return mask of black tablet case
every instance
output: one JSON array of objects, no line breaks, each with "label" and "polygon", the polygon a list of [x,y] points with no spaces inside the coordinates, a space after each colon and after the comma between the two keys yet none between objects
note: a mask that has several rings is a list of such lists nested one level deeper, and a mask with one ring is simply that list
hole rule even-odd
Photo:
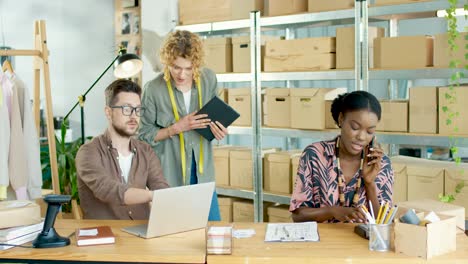
[{"label": "black tablet case", "polygon": [[[230,106],[216,96],[215,96],[196,113],[196,115],[201,114],[207,114],[209,119],[213,122],[217,121],[221,123],[226,128],[234,122],[241,115],[237,112]],[[207,139],[208,141],[212,141],[215,137],[211,131],[209,125],[205,128],[201,129],[195,129],[198,133]]]}]

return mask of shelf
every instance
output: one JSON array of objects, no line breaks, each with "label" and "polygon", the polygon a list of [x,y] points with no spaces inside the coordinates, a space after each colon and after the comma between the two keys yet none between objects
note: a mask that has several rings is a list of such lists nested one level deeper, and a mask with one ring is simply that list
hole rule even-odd
[{"label": "shelf", "polygon": [[[297,27],[311,25],[315,23],[327,23],[331,21],[334,25],[339,24],[348,24],[353,23],[355,14],[355,9],[349,9],[345,10],[341,10],[313,13],[306,13],[290,15],[270,17],[261,17],[260,22],[260,27],[272,27],[276,28]],[[434,1],[422,2],[396,5],[380,6],[369,6],[368,13],[369,18],[375,18],[385,20],[393,18],[400,19],[419,18],[436,17],[436,10],[446,10],[449,6],[447,0],[438,0]],[[243,19],[241,20],[236,20],[215,22],[187,25],[176,26],[175,30],[188,30],[197,33],[203,33],[241,29],[248,29],[250,26],[250,19]],[[459,7],[463,7],[462,2]]]},{"label": "shelf", "polygon": [[372,80],[395,79],[405,80],[426,79],[450,79],[451,75],[457,71],[465,71],[461,68],[457,69],[442,68],[426,67],[428,68],[416,69],[369,69],[369,79]]},{"label": "shelf", "polygon": [[[237,189],[229,187],[223,187],[217,186],[216,189],[218,195],[241,198],[246,199],[253,200],[254,195],[252,191]],[[289,205],[291,197],[288,195],[283,195],[267,193],[263,193],[263,200],[269,202],[278,203],[282,204]]]},{"label": "shelf", "polygon": [[[395,5],[379,6],[373,6],[369,7],[368,12],[369,18],[375,18],[388,19],[393,18],[397,19],[424,18],[436,17],[437,10],[444,10],[449,8],[449,4],[447,0],[435,0],[437,1],[432,1],[412,3]],[[463,5],[460,0],[460,7],[463,7]]]},{"label": "shelf", "polygon": [[253,200],[254,199],[254,195],[253,191],[236,189],[228,187],[221,187],[217,186],[216,189],[218,195],[222,195],[231,197],[235,197],[240,198]]},{"label": "shelf", "polygon": [[[418,142],[417,145],[423,145],[445,147],[450,147],[449,137],[445,135],[413,133],[393,132],[380,132],[380,131],[376,133],[378,142],[390,144],[415,145],[415,142]],[[264,127],[262,130],[262,136],[290,137],[293,138],[312,138],[317,141],[322,140],[329,140],[338,135],[339,131],[338,129],[321,130],[307,130],[283,128],[268,128]],[[236,127],[230,126],[228,130],[230,134],[245,135],[252,135],[252,127]],[[468,135],[454,136],[454,138],[458,139],[457,146],[462,147],[468,147]]]},{"label": "shelf", "polygon": [[354,23],[355,10],[354,9],[341,10],[329,11],[325,12],[307,13],[280,16],[270,17],[261,17],[260,22],[260,27],[273,27],[277,28],[296,27],[310,25],[313,23],[321,23],[325,22],[334,21],[334,24],[347,24]]},{"label": "shelf", "polygon": [[[396,79],[403,80],[430,79],[450,79],[451,75],[457,71],[463,71],[463,68],[454,69],[444,68],[426,67],[428,68],[414,69],[369,69],[369,79],[372,80]],[[310,80],[354,80],[355,76],[354,70],[327,70],[325,71],[297,72],[262,72],[260,76],[262,82],[271,81],[280,81],[293,80],[297,81]],[[225,73],[223,74],[217,74],[218,82],[249,82],[251,79],[251,73]]]},{"label": "shelf", "polygon": [[290,204],[291,196],[289,195],[283,195],[267,193],[264,192],[263,195],[263,200],[269,202],[277,203],[281,204],[288,205]]},{"label": "shelf", "polygon": [[251,80],[251,73],[223,73],[221,74],[216,74],[217,80],[219,82],[250,82]]},{"label": "shelf", "polygon": [[[324,71],[298,72],[262,72],[260,76],[261,81],[272,81],[301,80],[354,80],[354,70],[326,70]],[[224,73],[222,74],[217,74],[217,78],[218,82],[247,82],[251,81],[251,73]]]},{"label": "shelf", "polygon": [[273,81],[296,80],[354,80],[355,77],[354,70],[327,70],[323,71],[299,72],[265,72],[260,74],[261,81]]}]

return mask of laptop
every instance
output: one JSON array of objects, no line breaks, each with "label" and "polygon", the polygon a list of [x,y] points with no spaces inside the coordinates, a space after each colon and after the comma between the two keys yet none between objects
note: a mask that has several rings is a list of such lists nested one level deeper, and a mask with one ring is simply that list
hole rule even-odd
[{"label": "laptop", "polygon": [[148,224],[126,227],[121,230],[143,238],[152,238],[172,234],[203,228],[207,227],[208,217],[215,186],[214,182],[205,183],[164,189],[156,190],[155,189]]}]

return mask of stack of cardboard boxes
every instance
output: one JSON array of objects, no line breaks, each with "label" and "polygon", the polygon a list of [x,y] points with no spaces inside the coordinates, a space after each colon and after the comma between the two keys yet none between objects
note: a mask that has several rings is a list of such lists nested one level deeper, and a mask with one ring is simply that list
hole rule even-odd
[{"label": "stack of cardboard boxes", "polygon": [[[439,194],[453,193],[457,184],[463,181],[465,186],[457,196],[453,203],[463,207],[468,208],[468,164],[463,163],[459,165],[452,162],[429,160],[401,156],[391,157],[395,180],[393,201],[398,204],[405,201],[409,201],[421,199],[438,199]],[[468,214],[465,216],[468,218]]]},{"label": "stack of cardboard boxes", "polygon": [[[221,220],[223,222],[254,222],[254,207],[252,201],[237,198],[223,197],[218,197],[219,204],[220,208]],[[264,203],[264,214],[263,216],[264,222],[292,222],[291,214],[289,211],[289,207],[284,205],[274,205],[270,203]]]},{"label": "stack of cardboard boxes", "polygon": [[307,38],[287,40],[277,40],[267,41],[264,61],[265,63],[264,68],[266,72],[302,71],[326,70],[335,68],[336,58],[335,59],[336,43],[336,37],[318,37],[316,38]]}]

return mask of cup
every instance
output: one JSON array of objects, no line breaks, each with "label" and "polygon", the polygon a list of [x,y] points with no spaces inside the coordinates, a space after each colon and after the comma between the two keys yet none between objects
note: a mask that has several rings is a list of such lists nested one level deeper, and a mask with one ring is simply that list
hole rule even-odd
[{"label": "cup", "polygon": [[369,250],[374,251],[385,252],[390,250],[390,241],[392,224],[369,224]]}]

